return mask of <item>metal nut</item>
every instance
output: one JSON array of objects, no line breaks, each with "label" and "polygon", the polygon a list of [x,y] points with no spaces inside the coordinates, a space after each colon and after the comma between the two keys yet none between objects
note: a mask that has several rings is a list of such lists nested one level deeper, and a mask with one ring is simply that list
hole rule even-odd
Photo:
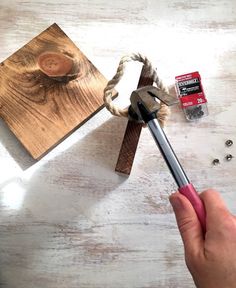
[{"label": "metal nut", "polygon": [[233,145],[233,141],[229,139],[229,141],[228,139],[225,143],[225,145],[229,147]]},{"label": "metal nut", "polygon": [[231,154],[227,154],[225,157],[225,158],[227,161],[231,161],[233,157]]},{"label": "metal nut", "polygon": [[203,117],[204,113],[202,110],[202,106],[200,104],[199,106],[193,107],[191,107],[187,109],[186,110],[187,117],[191,120],[193,119],[195,120],[200,118]]},{"label": "metal nut", "polygon": [[212,164],[216,166],[216,165],[220,164],[220,160],[218,159],[214,159],[212,162]]}]

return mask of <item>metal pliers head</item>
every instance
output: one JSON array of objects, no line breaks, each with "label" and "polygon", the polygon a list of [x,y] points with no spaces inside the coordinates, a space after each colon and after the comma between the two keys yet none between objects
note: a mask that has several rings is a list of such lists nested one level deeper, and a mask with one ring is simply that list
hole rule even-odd
[{"label": "metal pliers head", "polygon": [[179,102],[177,98],[165,92],[159,88],[154,86],[144,86],[132,92],[130,99],[131,103],[130,107],[129,108],[129,117],[133,120],[137,121],[138,122],[147,122],[147,119],[143,119],[143,115],[142,111],[139,110],[141,109],[145,109],[145,115],[149,115],[152,117],[156,116],[157,113],[160,108],[160,102],[162,102],[168,106],[170,106],[178,103]]}]

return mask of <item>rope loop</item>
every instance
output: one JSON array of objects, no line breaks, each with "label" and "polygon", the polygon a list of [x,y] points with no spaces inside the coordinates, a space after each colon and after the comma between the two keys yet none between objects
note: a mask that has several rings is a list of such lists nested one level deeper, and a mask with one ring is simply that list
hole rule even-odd
[{"label": "rope loop", "polygon": [[[127,63],[131,61],[137,61],[143,63],[144,67],[149,73],[149,77],[152,78],[157,87],[167,93],[168,93],[168,88],[164,85],[162,81],[157,74],[156,70],[146,56],[144,56],[139,53],[133,53],[122,57],[119,63],[116,73],[110,81],[108,81],[107,85],[104,90],[104,94],[103,98],[105,106],[110,113],[115,116],[124,117],[128,117],[128,108],[123,109],[115,105],[112,99],[112,91],[119,82],[124,74],[125,68]],[[163,127],[170,113],[168,106],[161,102],[160,104],[160,108],[158,112],[157,117],[161,125]]]}]

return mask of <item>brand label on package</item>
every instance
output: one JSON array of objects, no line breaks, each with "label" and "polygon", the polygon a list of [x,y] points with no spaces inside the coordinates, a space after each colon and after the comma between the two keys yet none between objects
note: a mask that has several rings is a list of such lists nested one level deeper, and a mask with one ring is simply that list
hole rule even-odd
[{"label": "brand label on package", "polygon": [[202,87],[200,74],[197,72],[192,72],[194,73],[190,73],[178,76],[175,77],[176,83],[176,87],[181,103],[183,109],[185,109],[190,106],[193,106],[205,103],[207,102],[204,92]]}]

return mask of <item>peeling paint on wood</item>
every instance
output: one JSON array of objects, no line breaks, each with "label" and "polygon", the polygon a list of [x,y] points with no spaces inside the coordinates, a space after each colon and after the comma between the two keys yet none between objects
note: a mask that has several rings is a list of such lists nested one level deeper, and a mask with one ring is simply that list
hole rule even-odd
[{"label": "peeling paint on wood", "polygon": [[[168,198],[169,194],[177,188],[148,130],[143,128],[132,172],[129,179],[116,175],[114,171],[127,120],[113,117],[104,109],[37,163],[33,162],[20,144],[0,120],[0,286],[6,288],[55,288],[105,288],[155,288],[193,288],[194,284],[184,262],[183,248]],[[179,107],[173,107],[171,117],[165,130],[189,177],[199,191],[212,186],[221,192],[232,213],[236,214],[236,161],[224,162],[215,168],[211,163],[215,157],[222,159],[229,152],[236,156],[235,147],[225,148],[225,140],[232,139],[236,144],[236,126],[235,122],[236,100],[235,94],[236,84],[236,1],[198,0],[194,1],[168,0],[114,1],[110,3],[104,0],[90,1],[44,1],[10,1],[2,0],[0,4],[0,62],[54,22],[58,23],[103,74],[109,79],[113,76],[119,60],[125,53],[137,51],[147,55],[152,61],[165,84],[173,85],[175,75],[199,70],[206,93],[210,115],[197,124],[187,124]],[[135,89],[141,68],[139,64],[130,64],[118,88],[120,95],[117,101],[125,108],[128,104],[127,96]]]}]

